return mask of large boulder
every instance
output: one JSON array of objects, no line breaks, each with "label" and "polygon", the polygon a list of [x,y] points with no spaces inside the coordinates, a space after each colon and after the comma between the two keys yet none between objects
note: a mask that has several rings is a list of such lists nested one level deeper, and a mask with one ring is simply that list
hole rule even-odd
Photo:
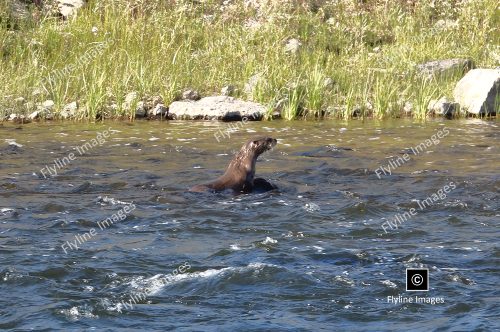
[{"label": "large boulder", "polygon": [[441,60],[432,61],[417,65],[417,70],[421,76],[428,77],[428,78],[442,76],[447,76],[451,74],[459,72],[463,73],[475,67],[471,59],[445,59]]},{"label": "large boulder", "polygon": [[457,84],[454,90],[454,99],[460,104],[461,108],[472,114],[485,114],[498,113],[500,110],[500,68],[496,69],[475,69],[468,72]]},{"label": "large boulder", "polygon": [[199,119],[212,120],[235,121],[239,121],[246,117],[249,120],[260,120],[266,112],[266,107],[257,103],[245,101],[227,96],[214,96],[203,98],[197,101],[186,100],[182,101],[176,101],[169,105],[168,118],[173,119],[191,119],[195,120]]}]

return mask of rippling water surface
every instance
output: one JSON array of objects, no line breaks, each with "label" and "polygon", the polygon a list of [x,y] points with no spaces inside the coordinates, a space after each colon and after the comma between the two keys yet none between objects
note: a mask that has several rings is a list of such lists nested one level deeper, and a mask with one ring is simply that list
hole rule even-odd
[{"label": "rippling water surface", "polygon": [[[245,331],[423,330],[484,331],[498,330],[499,282],[499,122],[476,120],[442,121],[421,123],[400,120],[384,122],[251,122],[218,143],[213,134],[228,125],[214,122],[148,122],[126,123],[0,125],[0,329],[48,331],[56,330]],[[269,193],[244,195],[187,193],[188,187],[220,176],[233,154],[250,136],[267,135],[279,139],[276,148],[260,157],[256,174],[269,179],[280,188]],[[430,269],[430,292],[411,293],[405,290],[405,269],[420,267]],[[443,298],[445,303],[391,303],[388,296]],[[415,153],[414,148],[440,131],[442,135]],[[399,161],[400,165],[384,176],[379,167]],[[391,229],[387,226],[405,213],[411,216]],[[97,135],[110,127],[109,137],[93,142]],[[88,151],[78,152],[86,142]]]}]

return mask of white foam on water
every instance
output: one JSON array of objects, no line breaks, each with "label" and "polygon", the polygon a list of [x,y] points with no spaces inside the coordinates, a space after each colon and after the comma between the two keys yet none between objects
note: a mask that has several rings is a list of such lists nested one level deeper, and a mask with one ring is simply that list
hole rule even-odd
[{"label": "white foam on water", "polygon": [[397,285],[393,282],[389,280],[385,280],[380,282],[382,283],[382,284],[387,286],[391,288],[397,288]]},{"label": "white foam on water", "polygon": [[264,244],[273,244],[278,243],[278,241],[270,237],[266,237],[266,239],[260,243]]},{"label": "white foam on water", "polygon": [[64,309],[60,310],[60,313],[64,315],[70,319],[75,321],[79,319],[80,318],[98,318],[98,316],[93,314],[92,314],[90,310],[86,308],[80,308],[75,306],[69,309]]},{"label": "white foam on water", "polygon": [[236,251],[241,250],[241,247],[237,244],[231,244],[230,247],[230,249]]},{"label": "white foam on water", "polygon": [[18,147],[23,147],[23,145],[18,143],[17,143],[15,139],[5,139],[5,143],[6,142],[10,145]]},{"label": "white foam on water", "polygon": [[200,279],[200,280],[217,277],[227,273],[240,273],[248,271],[257,271],[262,269],[265,267],[276,267],[276,265],[261,263],[250,263],[249,265],[242,267],[228,267],[220,269],[209,269],[204,271],[188,273],[183,273],[175,275],[169,274],[158,274],[149,278],[137,277],[128,282],[131,288],[133,289],[132,294],[139,293],[149,296],[158,294],[164,287],[174,285],[181,282],[192,280]]}]

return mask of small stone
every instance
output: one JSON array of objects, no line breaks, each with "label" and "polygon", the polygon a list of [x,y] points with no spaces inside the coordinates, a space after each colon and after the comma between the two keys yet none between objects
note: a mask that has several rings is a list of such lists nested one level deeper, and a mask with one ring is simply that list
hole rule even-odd
[{"label": "small stone", "polygon": [[459,107],[458,103],[451,102],[445,97],[443,97],[438,100],[431,100],[429,103],[428,108],[428,112],[447,117],[451,117]]},{"label": "small stone", "polygon": [[48,100],[44,101],[40,106],[44,109],[42,110],[51,111],[53,109],[55,104],[54,101],[50,100]]},{"label": "small stone", "polygon": [[327,89],[332,89],[334,87],[335,83],[335,82],[332,78],[328,77],[324,79],[323,83],[323,87]]},{"label": "small stone", "polygon": [[76,112],[78,108],[78,103],[76,101],[67,104],[63,107],[63,111],[70,112]]},{"label": "small stone", "polygon": [[122,106],[126,111],[130,111],[133,105],[138,99],[138,93],[134,91],[135,92],[131,92],[126,95],[125,98],[124,102]]},{"label": "small stone", "polygon": [[298,52],[302,44],[298,39],[293,38],[288,40],[285,46],[285,52],[294,54]]},{"label": "small stone", "polygon": [[152,117],[166,117],[166,116],[168,112],[168,108],[163,104],[157,104],[151,111],[150,109],[149,116]]},{"label": "small stone", "polygon": [[8,120],[16,123],[27,123],[31,122],[23,115],[21,115],[13,113],[9,115]]},{"label": "small stone", "polygon": [[20,115],[16,114],[17,113],[13,113],[9,115],[8,120],[9,121],[15,121],[20,118]]},{"label": "small stone", "polygon": [[24,97],[19,97],[15,99],[14,100],[15,103],[20,105],[25,103],[26,101]]},{"label": "small stone", "polygon": [[73,112],[64,110],[60,112],[59,115],[61,119],[66,120],[72,118],[76,117],[75,116],[75,112]]},{"label": "small stone", "polygon": [[411,102],[407,101],[405,101],[403,107],[403,111],[404,111],[406,115],[410,115],[413,111],[413,104]]},{"label": "small stone", "polygon": [[83,0],[57,0],[57,4],[59,12],[64,18],[67,18],[76,14],[78,9],[82,7],[85,3]]},{"label": "small stone", "polygon": [[200,95],[197,90],[187,89],[182,94],[182,100],[193,100],[195,101],[200,99]]},{"label": "small stone", "polygon": [[146,112],[150,110],[159,104],[164,104],[163,99],[161,96],[157,95],[155,96],[149,97],[147,98],[145,104],[144,102],[144,107],[146,111]]},{"label": "small stone", "polygon": [[221,94],[225,96],[232,96],[236,91],[236,90],[235,86],[231,85],[227,85],[221,89]]},{"label": "small stone", "polygon": [[135,112],[135,116],[136,118],[140,118],[145,117],[147,113],[145,105],[146,104],[142,101],[141,101],[137,103],[136,111]]},{"label": "small stone", "polygon": [[35,111],[29,115],[28,118],[28,119],[33,120],[37,120],[39,119],[42,112],[40,111]]},{"label": "small stone", "polygon": [[116,103],[112,102],[114,103],[109,104],[106,108],[107,111],[110,112],[114,112],[118,111],[119,107]]},{"label": "small stone", "polygon": [[35,88],[32,93],[32,96],[35,97],[39,96],[43,94],[43,90],[40,88]]}]

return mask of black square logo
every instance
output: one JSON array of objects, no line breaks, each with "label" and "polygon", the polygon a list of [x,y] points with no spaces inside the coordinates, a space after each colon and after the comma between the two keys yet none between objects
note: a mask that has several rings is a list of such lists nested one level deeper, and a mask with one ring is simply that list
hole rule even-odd
[{"label": "black square logo", "polygon": [[426,268],[406,268],[406,291],[429,291],[429,270]]}]

